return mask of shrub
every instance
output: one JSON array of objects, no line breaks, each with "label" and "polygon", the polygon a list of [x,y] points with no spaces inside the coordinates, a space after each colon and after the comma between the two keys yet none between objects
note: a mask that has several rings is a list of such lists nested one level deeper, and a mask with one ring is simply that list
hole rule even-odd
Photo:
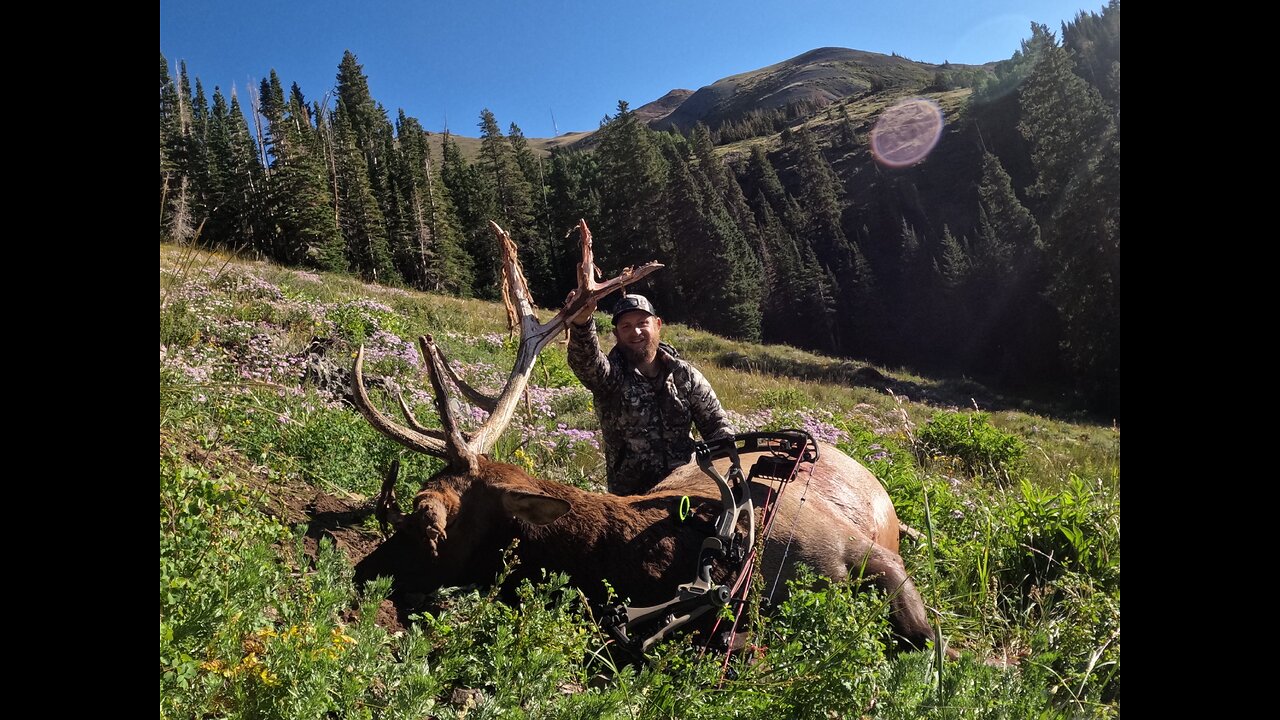
[{"label": "shrub", "polygon": [[917,435],[918,451],[922,457],[947,456],[956,458],[962,462],[967,472],[976,475],[986,470],[1005,475],[1025,456],[1025,445],[1022,440],[991,425],[989,415],[983,412],[963,413],[948,411],[936,412]]}]

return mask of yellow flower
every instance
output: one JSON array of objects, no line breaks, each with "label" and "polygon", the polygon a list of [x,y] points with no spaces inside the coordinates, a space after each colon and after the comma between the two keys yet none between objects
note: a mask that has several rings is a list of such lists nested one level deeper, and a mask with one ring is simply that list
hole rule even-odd
[{"label": "yellow flower", "polygon": [[532,470],[533,465],[532,460],[523,448],[517,448],[514,454],[514,456],[518,464],[528,470]]}]

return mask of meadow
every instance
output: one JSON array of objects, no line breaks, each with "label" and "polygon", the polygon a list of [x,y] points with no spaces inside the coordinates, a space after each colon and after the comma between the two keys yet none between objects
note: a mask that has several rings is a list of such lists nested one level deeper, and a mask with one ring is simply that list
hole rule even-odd
[{"label": "meadow", "polygon": [[[408,498],[441,461],[407,452],[377,432],[308,366],[308,349],[321,337],[333,366],[349,368],[357,346],[365,345],[368,372],[392,379],[424,422],[435,418],[414,340],[431,333],[471,385],[496,391],[515,359],[501,304],[420,293],[164,244],[160,247],[160,716],[164,718],[1118,718],[1120,706],[1120,440],[1117,426],[989,393],[975,383],[838,360],[790,348],[739,343],[673,324],[663,336],[706,374],[740,431],[802,427],[867,465],[885,484],[903,521],[920,532],[904,541],[902,553],[942,635],[962,658],[943,662],[937,648],[915,652],[891,650],[884,597],[846,585],[801,584],[754,628],[753,650],[725,661],[678,638],[659,646],[647,664],[630,663],[610,647],[579,592],[558,575],[520,588],[518,604],[501,603],[490,588],[450,588],[408,624],[385,622],[388,580],[355,587],[350,548],[309,530],[320,499],[347,508],[367,507],[393,458],[401,462],[398,496]],[[568,370],[563,344],[552,344],[535,366],[528,399],[492,454],[544,478],[603,492],[603,462],[591,397]],[[381,536],[369,517],[356,529],[373,545]],[[465,423],[477,424],[485,413],[459,400]]]}]

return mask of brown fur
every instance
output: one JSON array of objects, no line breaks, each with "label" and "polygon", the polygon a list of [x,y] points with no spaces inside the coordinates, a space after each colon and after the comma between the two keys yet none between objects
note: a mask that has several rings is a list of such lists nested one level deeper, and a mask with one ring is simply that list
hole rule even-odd
[{"label": "brown fur", "polygon": [[[536,577],[541,568],[564,573],[595,603],[606,600],[605,579],[622,599],[640,607],[671,599],[677,585],[692,580],[699,549],[721,507],[715,484],[694,464],[683,466],[645,495],[617,496],[595,493],[531,477],[518,468],[481,458],[474,476],[452,475],[447,470],[428,481],[416,498],[413,519],[393,540],[424,545],[416,568],[390,567],[375,553],[358,567],[357,578],[389,573],[421,590],[442,586],[492,582],[499,568],[501,552],[517,538],[520,566],[512,578]],[[868,470],[832,446],[823,445],[817,466],[805,464],[782,495],[773,531],[764,549],[762,568],[770,586],[780,571],[779,601],[797,561],[805,563],[836,581],[862,574],[892,597],[892,622],[898,635],[917,648],[932,637],[922,601],[898,555],[898,521],[887,493]],[[696,518],[681,524],[675,511],[682,495],[689,495]],[[762,481],[751,486],[758,512],[769,489]],[[756,458],[749,454],[743,458],[745,472]],[[547,525],[535,524],[512,514],[523,514]],[[784,545],[794,536],[784,564]],[[728,461],[720,461],[722,474]]]}]

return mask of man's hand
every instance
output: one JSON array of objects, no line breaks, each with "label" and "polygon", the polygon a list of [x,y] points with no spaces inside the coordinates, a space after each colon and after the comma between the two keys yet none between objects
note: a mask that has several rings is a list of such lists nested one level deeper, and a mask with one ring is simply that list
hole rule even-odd
[{"label": "man's hand", "polygon": [[[590,322],[593,314],[596,310],[597,304],[595,298],[589,300],[582,310],[570,320],[574,325],[583,326]],[[570,302],[574,295],[577,295],[575,290],[570,297]]]}]

